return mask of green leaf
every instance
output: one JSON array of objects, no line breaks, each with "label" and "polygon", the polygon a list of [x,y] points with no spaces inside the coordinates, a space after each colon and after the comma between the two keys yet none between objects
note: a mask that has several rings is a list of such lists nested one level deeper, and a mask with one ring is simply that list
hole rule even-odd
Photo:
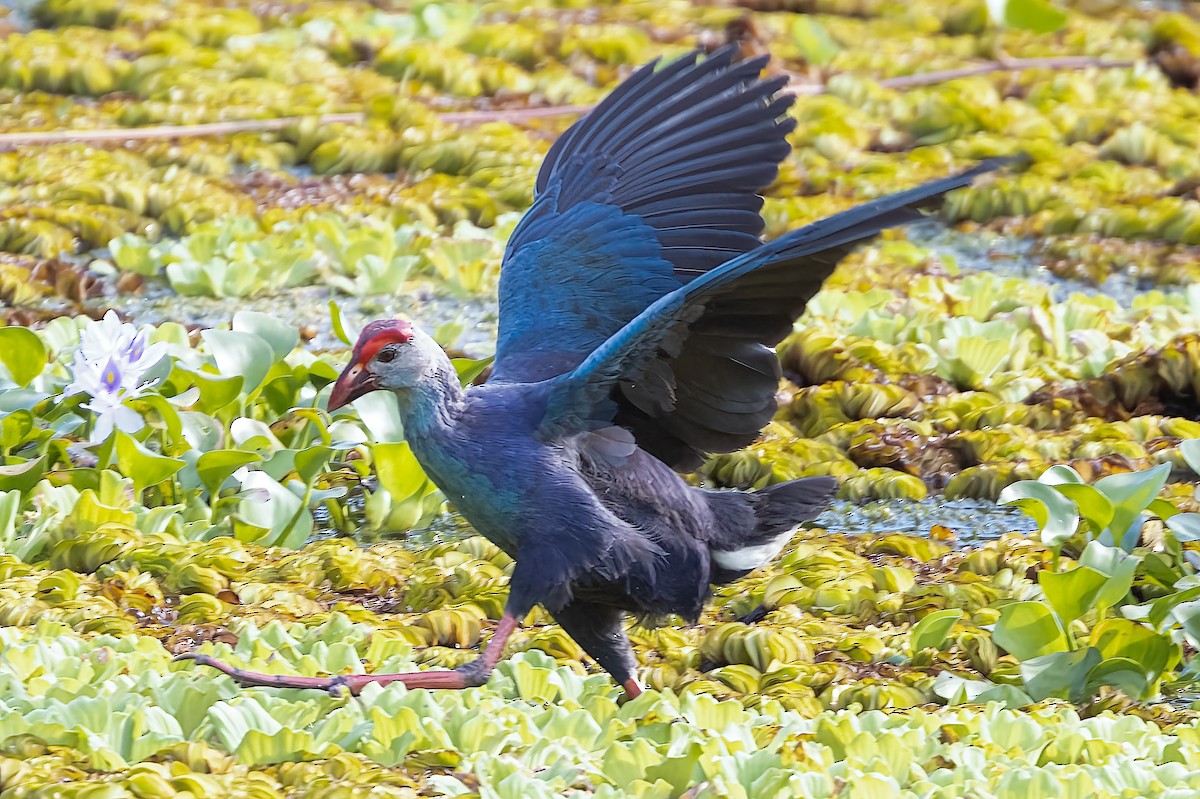
[{"label": "green leaf", "polygon": [[29,410],[16,410],[0,416],[0,447],[6,451],[10,451],[23,445],[34,428],[34,416]]},{"label": "green leaf", "polygon": [[1079,513],[1088,523],[1094,535],[1097,535],[1108,526],[1112,520],[1114,511],[1112,504],[1095,486],[1085,484],[1063,483],[1054,485],[1054,488],[1076,504]]},{"label": "green leaf", "polygon": [[1153,683],[1137,662],[1127,658],[1110,658],[1100,662],[1088,673],[1084,690],[1085,696],[1093,696],[1101,686],[1107,685],[1119,689],[1134,699],[1146,698]]},{"label": "green leaf", "polygon": [[135,494],[139,496],[145,488],[156,485],[170,478],[183,468],[186,462],[180,459],[163,456],[152,452],[122,430],[115,430],[115,451],[118,467],[123,475],[132,479]]},{"label": "green leaf", "polygon": [[404,440],[403,425],[399,413],[396,397],[389,391],[374,391],[357,399],[352,403],[371,436],[373,441],[377,443],[399,442]]},{"label": "green leaf", "polygon": [[1000,608],[1000,617],[994,626],[993,641],[1021,661],[1057,652],[1065,652],[1068,647],[1066,636],[1051,610],[1046,604],[1036,601],[1021,601]]},{"label": "green leaf", "polygon": [[1094,600],[1096,607],[1102,611],[1114,607],[1123,600],[1131,588],[1137,568],[1143,559],[1139,556],[1133,556],[1116,547],[1109,547],[1093,540],[1085,548],[1079,560],[1080,564],[1096,570],[1107,577],[1105,585]]},{"label": "green leaf", "polygon": [[1111,475],[1102,478],[1094,483],[1095,488],[1104,494],[1113,505],[1113,516],[1108,528],[1113,532],[1113,542],[1119,542],[1163,488],[1172,468],[1168,462],[1147,470]]},{"label": "green leaf", "polygon": [[455,369],[461,384],[465,387],[470,384],[484,372],[494,362],[494,356],[480,359],[460,358],[452,359],[452,364]]},{"label": "green leaf", "polygon": [[300,343],[298,329],[271,315],[252,311],[238,311],[232,319],[232,329],[236,332],[244,332],[256,335],[268,343],[274,355],[274,361],[283,361]]},{"label": "green leaf", "polygon": [[1155,499],[1147,506],[1147,511],[1165,522],[1181,512],[1174,505],[1168,501],[1163,499]]},{"label": "green leaf", "polygon": [[224,377],[205,372],[193,371],[187,371],[188,374],[200,392],[200,398],[195,404],[197,410],[207,414],[214,414],[225,408],[237,399],[240,394],[245,383],[243,377],[239,374]]},{"label": "green leaf", "polygon": [[1025,689],[1032,698],[1039,701],[1052,696],[1081,702],[1086,691],[1088,674],[1102,661],[1101,653],[1093,647],[1086,647],[1075,651],[1054,653],[1041,656],[1022,662],[1021,671]]},{"label": "green leaf", "polygon": [[[1002,0],[997,5],[1003,8],[1003,15],[996,21],[1012,28],[1046,34],[1055,32],[1063,28],[1067,21],[1067,14],[1044,0]],[[988,7],[993,7],[994,0]]]},{"label": "green leaf", "polygon": [[42,455],[37,459],[0,466],[0,491],[17,491],[24,495],[29,493],[45,475],[46,467],[46,456]]},{"label": "green leaf", "polygon": [[230,449],[222,449],[203,453],[199,457],[196,464],[196,470],[203,485],[213,499],[228,479],[240,468],[263,460],[259,453]]},{"label": "green leaf", "polygon": [[1079,566],[1068,571],[1059,573],[1047,571],[1041,571],[1038,576],[1038,581],[1048,602],[1064,624],[1079,618],[1094,607],[1097,598],[1110,578],[1100,572],[1087,566]]},{"label": "green leaf", "polygon": [[406,442],[375,444],[372,451],[380,486],[387,490],[395,502],[402,501],[422,491],[429,480]]},{"label": "green leaf", "polygon": [[910,650],[915,653],[927,648],[939,649],[949,635],[955,623],[963,616],[959,608],[936,611],[925,616],[913,626],[910,635]]},{"label": "green leaf", "polygon": [[325,467],[329,463],[334,451],[331,447],[321,446],[313,446],[295,453],[294,460],[294,469],[306,485],[310,485],[316,477]]},{"label": "green leaf", "polygon": [[343,316],[338,305],[332,299],[329,304],[331,320],[331,326],[334,333],[342,342],[351,347],[358,338],[360,331],[348,325]]},{"label": "green leaf", "polygon": [[1180,513],[1166,520],[1166,525],[1173,533],[1180,543],[1200,540],[1200,513]]},{"label": "green leaf", "polygon": [[662,780],[672,785],[672,796],[681,796],[691,787],[703,780],[703,771],[697,777],[697,766],[704,751],[704,745],[694,739],[680,754],[666,758],[646,771],[646,781],[651,782]]},{"label": "green leaf", "polygon": [[[1200,585],[1172,593],[1142,605],[1124,607],[1122,611],[1125,616],[1144,620],[1156,630],[1160,632],[1176,621],[1187,630],[1184,620],[1194,612],[1190,609],[1178,610],[1181,605],[1200,599]],[[1196,603],[1196,611],[1200,611],[1200,603]],[[1200,632],[1200,624],[1196,629]]]},{"label": "green leaf", "polygon": [[0,546],[3,553],[11,553],[13,543],[15,542],[18,529],[17,518],[22,502],[21,492],[16,491],[0,492]]},{"label": "green leaf", "polygon": [[1082,484],[1085,482],[1080,474],[1070,466],[1060,464],[1049,467],[1039,478],[1038,481],[1049,485]]},{"label": "green leaf", "polygon": [[225,375],[240,375],[243,379],[241,393],[249,395],[258,389],[276,361],[270,343],[257,335],[242,332],[213,330],[203,330],[201,336],[213,356],[220,374]]},{"label": "green leaf", "polygon": [[41,339],[27,328],[15,326],[0,327],[0,362],[5,366],[13,380],[19,387],[27,386],[42,373],[47,363],[47,350]]},{"label": "green leaf", "polygon": [[253,542],[266,546],[277,546],[297,549],[303,546],[314,527],[313,518],[301,499],[263,471],[251,471],[242,482],[243,490],[261,491],[265,499],[244,499],[239,504],[238,515],[251,526],[268,531],[260,537],[254,535],[254,531],[246,531],[242,535],[251,537]]},{"label": "green leaf", "polygon": [[999,503],[1018,507],[1038,523],[1043,543],[1052,547],[1060,546],[1074,534],[1077,529],[1079,519],[1075,505],[1054,487],[1037,481],[1023,480],[1012,484],[1003,489],[999,497]]},{"label": "green leaf", "polygon": [[834,59],[841,49],[829,34],[825,27],[812,17],[807,15],[800,15],[795,18],[792,28],[793,39],[801,55],[806,62],[819,66],[826,66]]},{"label": "green leaf", "polygon": [[1196,474],[1200,474],[1200,439],[1187,439],[1180,442],[1177,448],[1190,469]]},{"label": "green leaf", "polygon": [[1097,648],[1105,659],[1124,658],[1136,663],[1141,673],[1153,682],[1171,665],[1177,653],[1177,645],[1166,635],[1158,633],[1144,625],[1124,618],[1110,618],[1102,621],[1093,630],[1090,637],[1090,644]]},{"label": "green leaf", "polygon": [[[1170,609],[1170,614],[1179,624],[1193,646],[1200,646],[1200,599],[1192,599],[1188,601],[1175,602]],[[1195,588],[1179,594],[1190,596],[1194,594],[1200,594],[1200,588]],[[1173,597],[1165,597],[1152,604],[1152,611],[1160,609],[1153,606],[1165,601]]]}]

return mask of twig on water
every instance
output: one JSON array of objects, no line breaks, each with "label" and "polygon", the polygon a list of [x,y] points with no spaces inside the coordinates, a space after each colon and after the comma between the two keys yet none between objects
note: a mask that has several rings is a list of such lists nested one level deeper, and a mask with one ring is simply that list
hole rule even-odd
[{"label": "twig on water", "polygon": [[[365,118],[363,113],[352,112],[309,117],[302,116],[183,125],[164,125],[128,128],[88,130],[67,130],[0,133],[0,151],[16,147],[45,145],[63,142],[97,143],[221,136],[244,132],[264,132],[277,131],[312,118],[319,124],[361,124]],[[902,90],[985,74],[1043,69],[1059,70],[1128,68],[1138,63],[1083,56],[1020,59],[1008,58],[962,67],[878,80],[880,87]],[[495,121],[519,122],[532,119],[581,114],[591,109],[589,105],[558,106],[441,113],[439,118],[451,124],[469,125]],[[798,81],[788,85],[788,90],[797,95],[807,96],[820,95],[828,90],[824,83],[804,83]]]},{"label": "twig on water", "polygon": [[[968,77],[1001,72],[1017,72],[1041,69],[1060,70],[1129,68],[1140,62],[1128,60],[1114,60],[1084,56],[1062,56],[1027,59],[1005,58],[957,68],[920,73],[877,81],[878,85],[886,89],[902,90],[941,83]],[[796,82],[788,85],[788,90],[798,95],[819,95],[828,90],[825,83]]]}]

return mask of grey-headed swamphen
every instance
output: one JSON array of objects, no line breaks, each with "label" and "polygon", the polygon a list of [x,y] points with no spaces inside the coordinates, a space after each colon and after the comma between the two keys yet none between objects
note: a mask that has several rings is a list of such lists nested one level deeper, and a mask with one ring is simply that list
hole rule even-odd
[{"label": "grey-headed swamphen", "polygon": [[695,469],[709,453],[729,452],[750,445],[775,412],[780,366],[773,350],[848,249],[886,228],[921,218],[914,206],[970,182],[997,161],[856,207],[763,244],[760,191],[774,180],[795,122],[784,115],[793,98],[779,94],[786,78],[760,79],[764,57],[735,63],[730,47],[702,60],[697,52],[667,65],[643,66],[550,148],[536,182],[536,201],[514,231],[505,253],[499,288],[500,320],[494,374],[482,385],[463,390],[448,358],[428,335],[404,320],[367,324],[329,398],[332,411],[375,389],[395,392],[411,449],[428,474],[472,525],[515,559],[506,610],[480,658],[455,670],[313,678],[267,675],[235,669],[206,655],[189,656],[232,675],[242,685],[360,690],[369,683],[403,682],[408,687],[461,688],[485,683],[519,621],[538,603],[633,697],[640,693],[624,616],[697,618],[713,584],[729,582],[772,560],[800,522],[814,518],[836,491],[829,477],[799,479],[750,493],[692,488],[676,473]]}]

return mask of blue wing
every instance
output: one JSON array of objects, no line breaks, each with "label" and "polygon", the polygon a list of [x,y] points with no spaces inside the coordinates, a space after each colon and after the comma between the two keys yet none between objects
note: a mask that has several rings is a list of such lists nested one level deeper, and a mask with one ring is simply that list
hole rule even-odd
[{"label": "blue wing", "polygon": [[759,80],[765,57],[732,64],[733,48],[726,48],[699,62],[695,52],[656,71],[656,62],[639,69],[583,119],[571,127],[549,151],[538,176],[536,201],[514,231],[506,250],[499,286],[500,321],[493,381],[536,382],[572,370],[596,348],[649,305],[717,265],[760,246],[762,198],[756,193],[775,179],[778,164],[790,151],[786,138],[795,122],[783,116],[793,98],[775,96],[786,79]]},{"label": "blue wing", "polygon": [[574,371],[551,380],[541,436],[552,438],[615,424],[631,430],[639,446],[675,468],[686,471],[699,465],[707,453],[729,451],[751,444],[776,410],[775,394],[781,372],[772,347],[787,335],[808,301],[852,245],[874,236],[881,230],[921,218],[915,207],[1007,162],[997,158],[965,172],[867,203],[793,232],[734,259],[659,299],[595,350]]}]

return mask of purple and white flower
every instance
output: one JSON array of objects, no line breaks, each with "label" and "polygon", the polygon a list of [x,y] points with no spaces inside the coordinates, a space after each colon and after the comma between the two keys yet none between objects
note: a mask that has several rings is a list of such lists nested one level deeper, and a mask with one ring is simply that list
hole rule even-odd
[{"label": "purple and white flower", "polygon": [[72,380],[64,391],[64,397],[79,393],[87,393],[92,399],[82,406],[96,414],[90,443],[103,442],[115,428],[131,434],[143,428],[145,422],[138,413],[124,404],[126,400],[141,396],[154,382],[143,380],[146,373],[166,355],[166,343],[149,343],[147,330],[139,331],[134,325],[121,322],[114,311],[110,310],[101,321],[89,323],[81,332],[81,341],[71,368]]}]

